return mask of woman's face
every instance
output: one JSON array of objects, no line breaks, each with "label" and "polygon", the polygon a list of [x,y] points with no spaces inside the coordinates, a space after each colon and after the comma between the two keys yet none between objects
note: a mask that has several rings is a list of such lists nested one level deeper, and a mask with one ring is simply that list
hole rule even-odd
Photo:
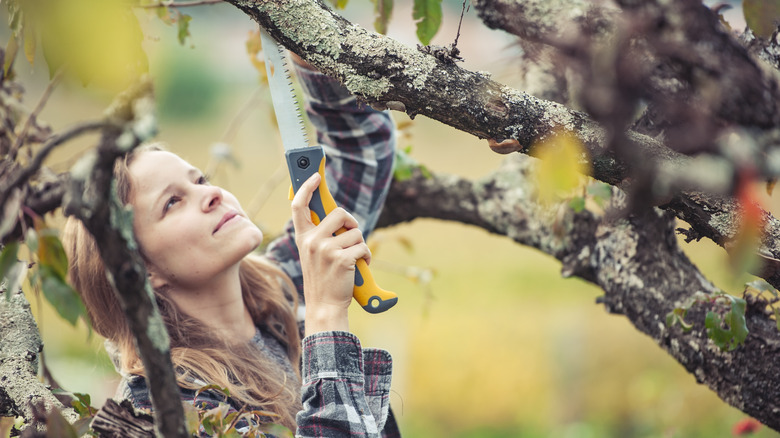
[{"label": "woman's face", "polygon": [[166,285],[176,288],[187,288],[198,287],[236,264],[262,242],[263,234],[246,216],[235,197],[230,193],[218,187],[209,185],[200,171],[176,155],[166,151],[145,151],[136,156],[129,166],[130,179],[133,187],[130,203],[134,209],[134,230],[141,249],[145,256],[156,287]]}]

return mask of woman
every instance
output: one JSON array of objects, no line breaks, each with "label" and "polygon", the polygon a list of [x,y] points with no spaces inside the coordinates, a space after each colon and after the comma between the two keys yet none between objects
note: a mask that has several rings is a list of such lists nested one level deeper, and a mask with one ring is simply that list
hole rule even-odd
[{"label": "woman", "polygon": [[[303,185],[292,202],[292,220],[285,234],[270,245],[264,258],[251,254],[262,241],[262,232],[248,219],[233,195],[208,183],[199,171],[177,156],[153,146],[139,149],[117,164],[115,174],[120,200],[134,209],[134,232],[162,315],[171,338],[171,353],[182,397],[204,410],[226,400],[232,410],[261,410],[270,414],[261,420],[281,424],[295,431],[297,436],[397,436],[395,423],[388,419],[391,360],[386,351],[362,349],[358,339],[349,332],[347,309],[351,301],[355,262],[362,257],[370,262],[370,253],[358,225],[367,233],[375,224],[389,184],[393,155],[393,126],[388,116],[357,104],[354,97],[338,84],[308,68],[297,68],[307,99],[307,111],[328,154],[329,187],[338,204],[353,211],[354,216],[341,209],[334,210],[317,227],[311,222],[308,203],[320,177],[316,174]],[[95,329],[115,347],[123,379],[118,392],[138,408],[151,408],[144,372],[119,305],[107,280],[93,240],[76,219],[69,219],[63,239],[71,261],[71,282],[81,292]],[[305,299],[305,336],[302,352],[295,306],[299,297]],[[217,389],[199,390],[210,384],[227,390],[229,398]],[[343,226],[349,230],[337,237],[332,234]]]}]

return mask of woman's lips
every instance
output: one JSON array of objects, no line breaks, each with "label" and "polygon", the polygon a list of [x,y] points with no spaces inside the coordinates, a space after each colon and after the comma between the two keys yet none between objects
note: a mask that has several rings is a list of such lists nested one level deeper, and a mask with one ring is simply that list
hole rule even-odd
[{"label": "woman's lips", "polygon": [[224,224],[238,215],[239,214],[235,211],[229,211],[222,217],[220,221],[217,225],[212,234],[213,234],[220,230]]}]

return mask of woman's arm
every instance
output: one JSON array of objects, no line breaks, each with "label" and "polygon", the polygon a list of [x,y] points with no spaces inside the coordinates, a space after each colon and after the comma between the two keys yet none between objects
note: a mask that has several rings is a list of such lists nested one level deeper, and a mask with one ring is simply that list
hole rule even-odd
[{"label": "woman's arm", "polygon": [[[317,130],[317,141],[324,146],[326,154],[326,177],[329,189],[337,204],[349,212],[356,218],[365,239],[369,235],[377,221],[391,181],[395,140],[395,127],[388,113],[374,110],[367,105],[360,104],[340,83],[320,73],[299,66],[296,70],[304,92],[308,117]],[[270,244],[266,252],[267,256],[278,263],[293,281],[301,298],[303,298],[303,282],[292,222],[286,226],[285,233]]]},{"label": "woman's arm", "polygon": [[[370,253],[363,239],[373,228],[378,218],[391,178],[394,149],[394,126],[389,115],[359,104],[338,82],[315,72],[298,67],[298,74],[304,89],[308,116],[318,131],[318,141],[326,150],[326,172],[329,189],[340,208],[333,211],[316,228],[310,221],[308,201],[320,178],[317,174],[299,190],[293,205],[293,220],[288,224],[287,233],[269,246],[268,256],[277,261],[293,280],[306,304],[306,337],[303,342],[302,387],[303,410],[298,415],[298,436],[379,436],[388,417],[391,376],[391,359],[389,353],[380,350],[362,349],[358,339],[348,332],[347,308],[351,304],[355,261],[360,258],[370,258]],[[335,238],[332,233],[343,226],[350,231]]]},{"label": "woman's arm", "polygon": [[[356,261],[363,258],[370,262],[370,253],[354,218],[342,208],[335,209],[316,226],[312,221],[308,204],[320,181],[320,174],[314,174],[301,186],[292,203],[292,218],[296,232],[296,241],[300,251],[306,302],[305,324],[307,337],[303,341],[302,375],[303,381],[302,394],[303,410],[297,415],[298,437],[332,437],[355,436],[379,437],[389,406],[387,402],[391,371],[391,359],[387,352],[369,354],[369,364],[367,369],[364,354],[357,337],[348,332],[348,308],[351,303]],[[384,380],[371,381],[366,385],[367,376],[385,376]],[[370,395],[366,391],[377,391],[373,383],[381,384],[383,389]],[[334,233],[342,227],[347,230],[338,235]],[[376,400],[378,395],[380,400],[372,406],[370,400]]]},{"label": "woman's arm", "polygon": [[345,437],[350,436],[379,437],[389,412],[389,392],[391,376],[391,359],[388,352],[381,350],[362,350],[358,338],[351,333],[341,332],[322,332],[305,338],[303,344],[302,400],[303,408],[297,416],[298,428],[297,437]]}]

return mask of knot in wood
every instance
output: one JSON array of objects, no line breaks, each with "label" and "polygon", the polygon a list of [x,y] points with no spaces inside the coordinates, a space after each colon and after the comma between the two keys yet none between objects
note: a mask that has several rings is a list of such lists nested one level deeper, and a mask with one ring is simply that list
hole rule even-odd
[{"label": "knot in wood", "polygon": [[432,55],[445,64],[453,64],[456,62],[462,62],[463,58],[459,56],[460,50],[453,44],[449,46],[428,45],[424,46],[418,43],[417,47],[420,52]]}]

